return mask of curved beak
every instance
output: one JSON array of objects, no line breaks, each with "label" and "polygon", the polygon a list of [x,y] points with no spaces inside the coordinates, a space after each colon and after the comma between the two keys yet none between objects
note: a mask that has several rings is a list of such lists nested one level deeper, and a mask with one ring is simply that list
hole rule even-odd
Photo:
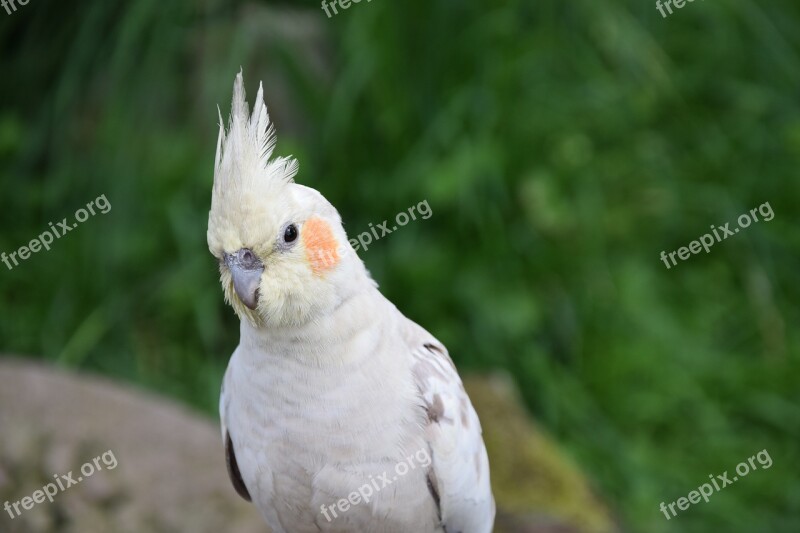
[{"label": "curved beak", "polygon": [[254,310],[257,306],[259,295],[259,288],[261,277],[264,271],[264,266],[262,262],[256,258],[254,254],[248,249],[242,249],[233,254],[225,254],[225,262],[231,273],[234,285],[234,290],[240,299],[249,309]]}]

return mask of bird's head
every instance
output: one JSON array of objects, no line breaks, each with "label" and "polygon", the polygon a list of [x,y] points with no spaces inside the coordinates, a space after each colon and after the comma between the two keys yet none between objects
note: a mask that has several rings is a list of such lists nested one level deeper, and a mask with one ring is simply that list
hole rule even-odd
[{"label": "bird's head", "polygon": [[220,117],[220,128],[215,165],[214,183],[207,235],[209,250],[219,261],[222,286],[227,299],[241,319],[248,319],[254,326],[302,324],[338,304],[352,274],[361,264],[348,242],[337,211],[319,192],[292,181],[298,170],[297,161],[291,158],[270,158],[277,139],[263,100],[263,88],[259,89],[251,115],[246,99],[240,72],[235,79],[231,114],[227,132]]}]

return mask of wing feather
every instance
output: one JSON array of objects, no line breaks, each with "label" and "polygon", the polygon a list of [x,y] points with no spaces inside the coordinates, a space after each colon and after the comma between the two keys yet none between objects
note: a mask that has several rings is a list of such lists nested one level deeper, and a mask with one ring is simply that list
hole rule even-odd
[{"label": "wing feather", "polygon": [[223,380],[222,389],[220,395],[220,414],[221,428],[225,451],[227,469],[229,477],[236,492],[244,499],[249,502],[253,500],[242,478],[239,468],[236,456],[234,443],[226,425],[228,401],[225,389],[225,385],[227,380],[227,370]]},{"label": "wing feather", "polygon": [[492,529],[495,513],[495,504],[491,491],[488,458],[483,440],[480,423],[455,367],[445,347],[415,323],[409,333],[409,345],[412,350],[412,369],[421,400],[428,416],[426,435],[430,449],[432,461],[428,479],[428,486],[433,498],[438,503],[443,530],[450,533],[488,533]]}]

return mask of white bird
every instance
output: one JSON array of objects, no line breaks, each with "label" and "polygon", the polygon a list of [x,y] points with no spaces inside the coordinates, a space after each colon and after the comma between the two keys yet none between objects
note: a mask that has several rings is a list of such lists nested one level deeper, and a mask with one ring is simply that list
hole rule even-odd
[{"label": "white bird", "polygon": [[240,318],[240,343],[232,355],[223,382],[220,404],[222,430],[231,480],[239,495],[253,502],[274,532],[410,532],[485,533],[491,531],[495,513],[488,463],[479,420],[445,347],[424,329],[404,316],[382,295],[347,239],[338,211],[316,190],[294,183],[299,164],[291,158],[271,158],[276,139],[260,86],[251,116],[246,102],[241,72],[234,82],[232,109],[227,132],[221,117],[207,238],[210,252],[218,259],[224,295]]}]

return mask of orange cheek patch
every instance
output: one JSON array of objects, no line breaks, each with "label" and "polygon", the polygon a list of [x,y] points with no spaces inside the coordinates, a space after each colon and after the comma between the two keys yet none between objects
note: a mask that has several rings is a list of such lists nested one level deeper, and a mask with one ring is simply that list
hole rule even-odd
[{"label": "orange cheek patch", "polygon": [[317,217],[312,217],[302,226],[302,239],[305,246],[307,259],[314,273],[319,274],[333,267],[338,263],[340,259],[337,242],[331,229],[327,222]]}]

